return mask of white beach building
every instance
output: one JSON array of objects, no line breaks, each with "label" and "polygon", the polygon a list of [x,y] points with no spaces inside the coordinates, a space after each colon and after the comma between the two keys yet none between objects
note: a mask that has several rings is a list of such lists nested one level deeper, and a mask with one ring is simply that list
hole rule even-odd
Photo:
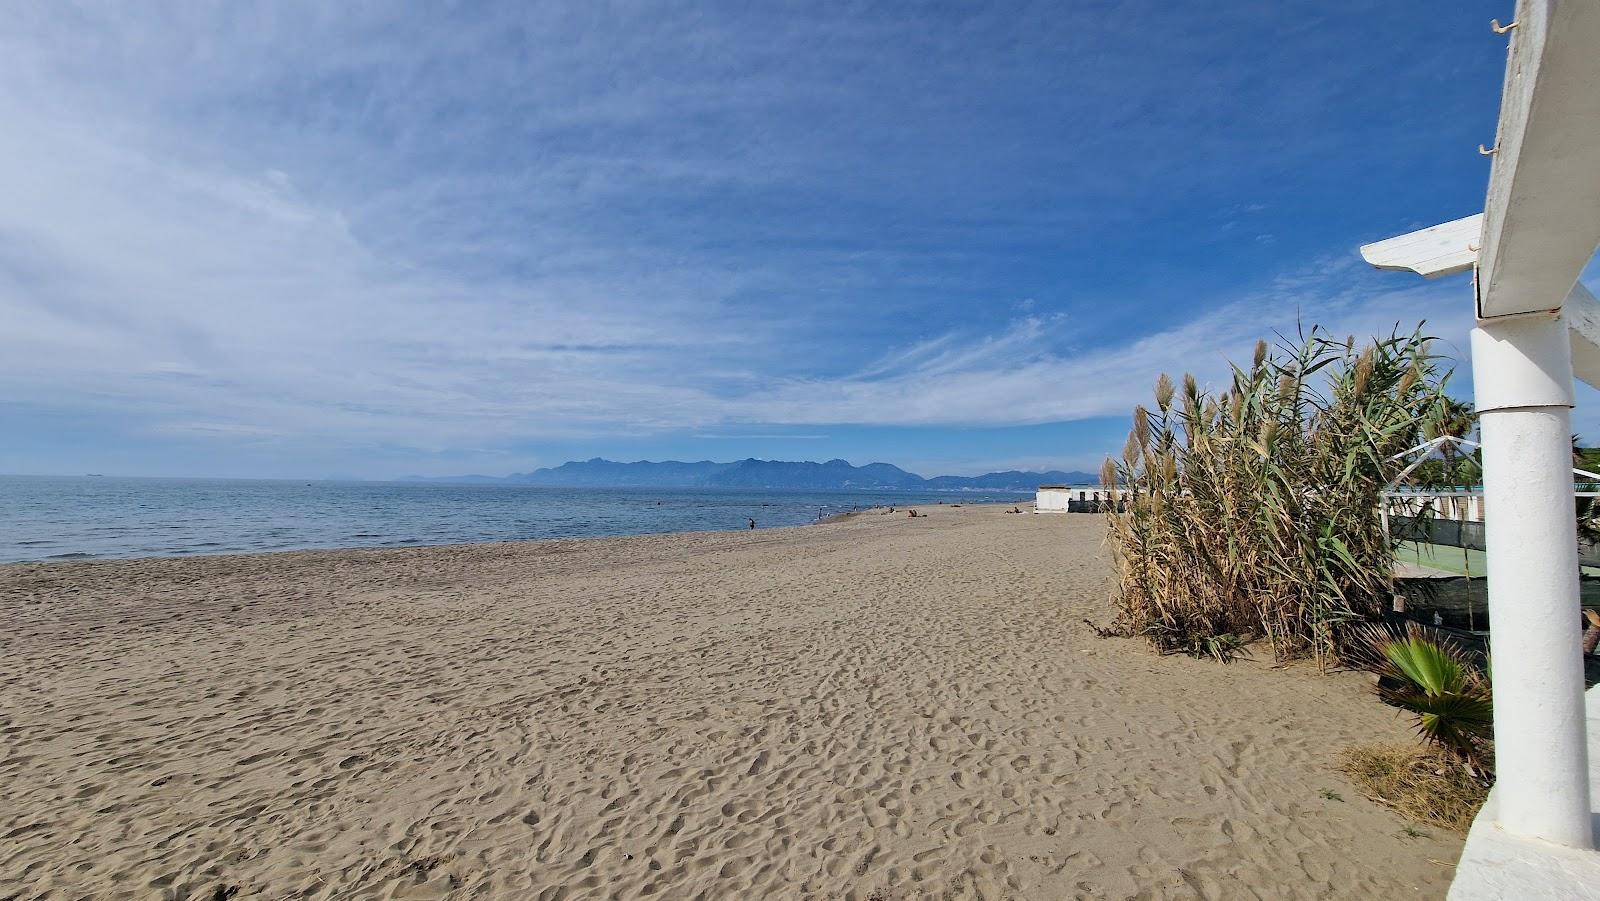
[{"label": "white beach building", "polygon": [[1036,491],[1035,512],[1043,513],[1050,512],[1068,512],[1069,501],[1073,489],[1069,486],[1040,486]]},{"label": "white beach building", "polygon": [[1493,160],[1484,212],[1361,248],[1363,256],[1378,268],[1410,271],[1429,277],[1472,270],[1476,323],[1471,342],[1475,403],[1480,416],[1498,783],[1468,836],[1450,898],[1600,898],[1600,852],[1594,851],[1595,800],[1590,765],[1600,762],[1600,687],[1585,696],[1570,442],[1574,376],[1600,387],[1600,304],[1577,280],[1600,243],[1600,3],[1595,0],[1518,0],[1514,23],[1493,26],[1510,41],[1496,143],[1479,149]]},{"label": "white beach building", "polygon": [[1110,491],[1098,485],[1060,486],[1041,486],[1036,490],[1035,512],[1100,512],[1101,502],[1110,502]]}]

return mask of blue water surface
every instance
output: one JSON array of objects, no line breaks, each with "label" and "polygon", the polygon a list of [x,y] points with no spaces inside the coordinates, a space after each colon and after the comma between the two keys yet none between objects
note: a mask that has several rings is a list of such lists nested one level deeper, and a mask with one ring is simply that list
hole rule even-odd
[{"label": "blue water surface", "polygon": [[1027,496],[1005,492],[938,493],[903,491],[814,491],[699,489],[610,489],[369,482],[0,476],[0,562],[232,553],[320,548],[389,547],[568,537],[585,537],[746,528],[752,517],[759,528],[800,525],[848,510],[890,504],[896,506],[1017,501]]}]

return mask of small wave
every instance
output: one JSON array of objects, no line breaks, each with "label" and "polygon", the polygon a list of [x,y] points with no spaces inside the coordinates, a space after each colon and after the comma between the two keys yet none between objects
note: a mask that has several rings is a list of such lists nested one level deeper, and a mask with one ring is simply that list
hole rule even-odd
[{"label": "small wave", "polygon": [[95,557],[95,554],[86,552],[73,552],[69,553],[50,555],[44,559],[68,560],[73,559],[87,559]]}]

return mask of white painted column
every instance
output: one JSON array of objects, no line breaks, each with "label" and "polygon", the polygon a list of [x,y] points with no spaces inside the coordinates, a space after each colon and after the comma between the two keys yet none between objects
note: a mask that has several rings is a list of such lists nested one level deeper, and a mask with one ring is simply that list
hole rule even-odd
[{"label": "white painted column", "polygon": [[1508,832],[1580,848],[1593,848],[1589,800],[1579,588],[1571,462],[1572,370],[1567,325],[1561,316],[1541,315],[1481,321],[1471,336],[1475,397],[1481,427],[1494,703],[1498,822]]}]

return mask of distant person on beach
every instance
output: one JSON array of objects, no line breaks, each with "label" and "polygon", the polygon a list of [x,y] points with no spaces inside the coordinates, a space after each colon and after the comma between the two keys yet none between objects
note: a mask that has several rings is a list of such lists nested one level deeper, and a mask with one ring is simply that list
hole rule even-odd
[{"label": "distant person on beach", "polygon": [[748,518],[748,528],[752,530],[756,529],[756,524],[754,518]]}]

